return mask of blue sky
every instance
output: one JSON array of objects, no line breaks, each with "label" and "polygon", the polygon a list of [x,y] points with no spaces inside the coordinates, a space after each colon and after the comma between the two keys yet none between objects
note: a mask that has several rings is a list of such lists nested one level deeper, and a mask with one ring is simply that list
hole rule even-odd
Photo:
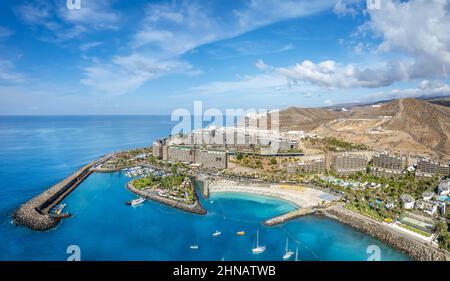
[{"label": "blue sky", "polygon": [[206,108],[284,108],[290,106],[323,106],[340,103],[404,97],[450,94],[449,80],[450,64],[450,37],[447,30],[450,25],[450,5],[448,0],[380,0],[379,9],[368,9],[365,0],[269,0],[203,1],[81,0],[81,9],[68,9],[66,0],[29,1],[5,0],[0,3],[0,114],[167,114],[178,108],[192,108],[194,100],[201,100]]}]

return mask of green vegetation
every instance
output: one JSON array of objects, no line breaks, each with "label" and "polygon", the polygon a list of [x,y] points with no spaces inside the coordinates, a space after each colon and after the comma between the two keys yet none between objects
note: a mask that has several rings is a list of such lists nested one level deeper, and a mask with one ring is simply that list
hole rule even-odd
[{"label": "green vegetation", "polygon": [[[344,199],[348,202],[347,205],[348,208],[364,214],[371,217],[382,220],[399,217],[403,213],[402,205],[399,199],[400,195],[405,193],[411,195],[416,199],[421,198],[421,194],[425,191],[430,190],[438,185],[439,178],[417,178],[412,174],[406,174],[393,178],[382,177],[369,174],[359,173],[338,177],[344,181],[351,182],[368,183],[365,188],[359,187],[360,188],[345,187],[326,181],[316,176],[313,181],[316,185],[323,187],[341,191],[345,194]],[[370,183],[381,184],[380,188],[371,188]],[[388,202],[394,203],[393,207],[389,209],[385,207]]]},{"label": "green vegetation", "polygon": [[440,221],[436,226],[438,234],[439,232],[438,242],[441,248],[443,248],[447,250],[450,250],[450,235],[448,229],[448,224],[443,221]]},{"label": "green vegetation", "polygon": [[313,146],[321,149],[325,151],[330,151],[335,152],[344,151],[367,150],[368,148],[366,145],[362,144],[356,144],[352,143],[332,137],[328,137],[324,138],[308,138],[307,141]]},{"label": "green vegetation", "polygon": [[190,183],[186,184],[185,179],[187,179],[187,175],[182,173],[176,173],[162,176],[149,175],[145,177],[133,180],[131,184],[136,188],[140,190],[145,189],[149,189],[153,191],[165,191],[165,196],[175,200],[185,202],[183,203],[193,204],[195,200],[195,192],[194,188]]},{"label": "green vegetation", "polygon": [[102,168],[111,169],[118,169],[132,166],[137,165],[144,162],[149,162],[151,163],[155,161],[155,158],[151,155],[152,151],[151,147],[146,147],[148,148],[143,148],[126,151],[117,153],[109,160],[102,164]]},{"label": "green vegetation", "polygon": [[161,188],[166,188],[168,189],[181,185],[185,177],[185,175],[180,175],[177,174],[173,175],[161,176],[149,175],[145,177],[134,180],[132,183],[133,186],[138,189],[144,189],[142,188],[152,187],[156,185]]},{"label": "green vegetation", "polygon": [[383,221],[383,220],[388,217],[385,217],[382,216],[372,208],[367,205],[367,201],[366,204],[362,204],[359,202],[355,202],[353,203],[347,203],[344,207],[350,210],[358,212],[363,214],[374,219],[379,221]]},{"label": "green vegetation", "polygon": [[252,155],[242,154],[237,154],[236,157],[237,163],[242,166],[250,168],[263,168],[263,165],[261,157]]}]

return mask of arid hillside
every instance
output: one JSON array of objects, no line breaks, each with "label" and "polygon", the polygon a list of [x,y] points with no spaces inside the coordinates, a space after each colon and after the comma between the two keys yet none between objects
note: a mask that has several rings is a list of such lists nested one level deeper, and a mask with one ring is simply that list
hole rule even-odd
[{"label": "arid hillside", "polygon": [[445,106],[422,100],[414,99],[400,99],[378,105],[362,106],[355,106],[347,112],[339,112],[328,109],[319,109],[289,108],[280,112],[280,126],[282,131],[293,130],[302,130],[324,136],[341,138],[350,142],[361,143],[378,150],[389,150],[395,152],[425,155],[446,159],[450,159],[450,108]]}]

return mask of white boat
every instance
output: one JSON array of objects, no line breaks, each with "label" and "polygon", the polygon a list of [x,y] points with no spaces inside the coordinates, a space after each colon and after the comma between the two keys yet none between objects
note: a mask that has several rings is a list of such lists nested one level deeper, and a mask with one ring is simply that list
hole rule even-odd
[{"label": "white boat", "polygon": [[298,246],[296,249],[295,261],[299,261],[298,258]]},{"label": "white boat", "polygon": [[285,252],[283,256],[283,260],[287,260],[291,258],[291,257],[294,253],[290,250],[288,248],[288,239],[287,237],[286,242]]},{"label": "white boat", "polygon": [[216,231],[211,235],[214,237],[220,236],[221,234],[221,232],[220,231]]},{"label": "white boat", "polygon": [[192,245],[191,244],[190,249],[195,250],[196,250],[200,247],[197,245]]},{"label": "white boat", "polygon": [[131,206],[136,206],[143,203],[145,200],[144,198],[140,197],[140,198],[132,200],[131,202]]},{"label": "white boat", "polygon": [[266,248],[265,246],[260,246],[259,243],[259,231],[257,231],[256,238],[256,245],[253,249],[252,247],[252,253],[255,254],[259,254],[264,252]]}]

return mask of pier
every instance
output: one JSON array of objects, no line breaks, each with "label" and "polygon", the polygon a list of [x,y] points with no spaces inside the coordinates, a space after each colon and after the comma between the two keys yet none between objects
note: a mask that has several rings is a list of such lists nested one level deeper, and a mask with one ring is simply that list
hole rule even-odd
[{"label": "pier", "polygon": [[274,226],[299,217],[315,213],[315,210],[312,208],[301,208],[294,211],[287,213],[281,215],[267,220],[263,223],[266,226]]},{"label": "pier", "polygon": [[67,214],[52,214],[51,210],[58,204],[80,184],[92,173],[94,172],[95,168],[110,158],[113,154],[109,154],[84,166],[74,173],[60,182],[54,185],[40,194],[23,204],[13,212],[12,218],[16,224],[23,225],[33,230],[43,231],[48,230],[54,227],[59,223],[61,219],[71,216]]}]

